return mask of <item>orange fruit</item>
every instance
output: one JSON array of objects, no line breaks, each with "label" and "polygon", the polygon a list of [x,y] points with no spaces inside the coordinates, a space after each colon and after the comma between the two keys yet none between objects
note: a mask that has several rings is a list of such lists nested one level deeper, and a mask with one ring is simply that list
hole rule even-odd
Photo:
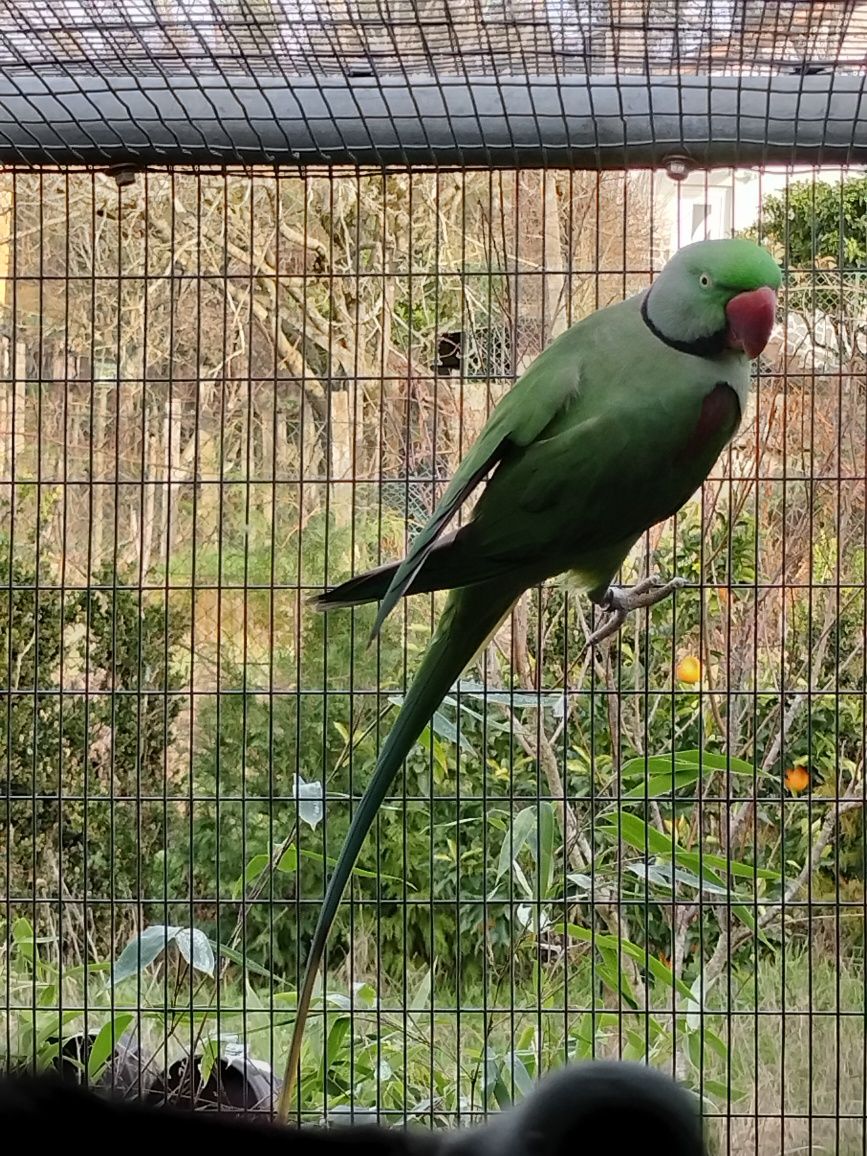
[{"label": "orange fruit", "polygon": [[683,657],[677,664],[675,673],[678,681],[688,684],[693,685],[699,682],[701,678],[701,664],[698,658],[692,655]]},{"label": "orange fruit", "polygon": [[798,765],[786,769],[784,779],[786,788],[794,792],[798,792],[802,791],[808,787],[810,782],[810,776],[808,770],[802,766]]}]

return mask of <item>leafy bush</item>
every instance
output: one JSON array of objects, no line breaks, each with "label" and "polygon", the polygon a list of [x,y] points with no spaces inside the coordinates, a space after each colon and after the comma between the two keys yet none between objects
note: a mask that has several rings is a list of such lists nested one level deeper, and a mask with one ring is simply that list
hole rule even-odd
[{"label": "leafy bush", "polygon": [[59,589],[27,559],[19,541],[14,552],[7,535],[0,539],[0,643],[11,678],[5,707],[0,712],[0,747],[5,761],[2,821],[9,824],[10,873],[2,885],[5,893],[22,899],[47,893],[72,901],[112,899],[122,905],[115,914],[100,902],[91,907],[91,934],[108,946],[130,908],[154,885],[152,867],[164,844],[160,807],[152,802],[168,791],[167,769],[174,724],[182,707],[177,651],[185,618],[169,603],[141,594],[128,577],[104,567],[87,589]]}]

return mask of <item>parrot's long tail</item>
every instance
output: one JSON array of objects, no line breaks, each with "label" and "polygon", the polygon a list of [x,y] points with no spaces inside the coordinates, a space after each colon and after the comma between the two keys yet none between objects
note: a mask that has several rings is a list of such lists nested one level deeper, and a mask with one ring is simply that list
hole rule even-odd
[{"label": "parrot's long tail", "polygon": [[[406,594],[419,594],[460,587],[482,581],[490,577],[493,570],[503,568],[496,561],[488,560],[469,549],[464,531],[458,531],[443,537],[430,552],[407,590]],[[394,562],[377,567],[350,579],[331,589],[312,598],[311,603],[318,609],[324,611],[355,606],[383,599],[401,562]]]},{"label": "parrot's long tail", "polygon": [[394,724],[383,746],[371,780],[356,809],[342,849],[328,884],[310,946],[298,999],[296,1017],[278,1110],[279,1119],[286,1122],[300,1058],[301,1044],[315,980],[339,905],[365,839],[402,763],[452,685],[500,624],[526,586],[523,575],[514,574],[452,591],[435,632]]},{"label": "parrot's long tail", "polygon": [[[333,588],[312,598],[311,603],[320,611],[356,606],[383,598],[400,563],[397,562],[383,565],[352,578]],[[417,583],[423,577],[419,574],[415,583],[408,593],[428,592],[438,588]]]}]

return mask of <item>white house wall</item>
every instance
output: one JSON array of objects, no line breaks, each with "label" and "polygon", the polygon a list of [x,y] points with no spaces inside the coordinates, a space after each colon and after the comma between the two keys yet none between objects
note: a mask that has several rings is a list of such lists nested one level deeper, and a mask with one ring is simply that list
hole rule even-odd
[{"label": "white house wall", "polygon": [[[655,174],[656,203],[659,207],[657,248],[654,255],[657,268],[678,248],[693,241],[726,237],[757,223],[761,200],[766,196],[779,193],[790,183],[810,178],[815,174],[820,180],[837,181],[844,174],[842,169],[814,170],[810,168],[784,169],[770,168],[761,172],[754,170],[717,170],[692,174],[681,182],[676,182],[663,173]],[[849,174],[863,171],[850,169]]]}]

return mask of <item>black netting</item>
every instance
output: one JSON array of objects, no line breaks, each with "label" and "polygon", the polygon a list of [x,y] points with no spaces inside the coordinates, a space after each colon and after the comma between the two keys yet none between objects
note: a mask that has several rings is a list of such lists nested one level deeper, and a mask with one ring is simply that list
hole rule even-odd
[{"label": "black netting", "polygon": [[354,75],[370,69],[382,77],[429,71],[441,76],[480,75],[493,77],[538,74],[574,75],[609,73],[759,75],[827,70],[861,71],[867,52],[867,7],[847,0],[819,2],[742,2],[738,0],[503,0],[248,0],[181,0],[175,3],[141,0],[59,0],[50,4],[26,0],[1,5],[0,64],[33,69],[91,66],[96,73],[180,74],[203,66],[227,74],[275,74],[288,77]]}]

